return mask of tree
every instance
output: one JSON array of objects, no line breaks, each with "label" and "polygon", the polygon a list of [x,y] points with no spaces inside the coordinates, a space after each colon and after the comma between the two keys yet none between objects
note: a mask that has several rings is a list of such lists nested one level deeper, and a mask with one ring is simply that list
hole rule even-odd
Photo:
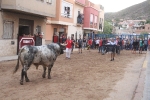
[{"label": "tree", "polygon": [[104,22],[104,26],[103,33],[107,34],[111,34],[112,32],[113,27],[109,22],[105,21]]},{"label": "tree", "polygon": [[150,24],[150,19],[148,19],[147,21],[146,19],[146,24]]}]

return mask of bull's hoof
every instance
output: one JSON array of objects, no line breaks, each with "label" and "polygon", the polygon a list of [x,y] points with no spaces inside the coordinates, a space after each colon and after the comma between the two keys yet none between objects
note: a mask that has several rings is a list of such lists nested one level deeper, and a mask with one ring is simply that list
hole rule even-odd
[{"label": "bull's hoof", "polygon": [[42,75],[43,78],[45,78],[45,75]]},{"label": "bull's hoof", "polygon": [[51,76],[48,76],[48,79],[51,79]]},{"label": "bull's hoof", "polygon": [[23,85],[23,81],[20,81],[20,85]]},{"label": "bull's hoof", "polygon": [[30,80],[28,79],[26,79],[26,82],[30,82]]}]

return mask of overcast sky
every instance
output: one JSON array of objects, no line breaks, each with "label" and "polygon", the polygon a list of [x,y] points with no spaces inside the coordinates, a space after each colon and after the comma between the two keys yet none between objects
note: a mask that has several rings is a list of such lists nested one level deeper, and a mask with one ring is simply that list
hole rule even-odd
[{"label": "overcast sky", "polygon": [[123,9],[131,6],[142,2],[147,0],[89,0],[92,2],[96,4],[100,4],[104,6],[104,11],[107,12],[115,12],[119,11]]}]

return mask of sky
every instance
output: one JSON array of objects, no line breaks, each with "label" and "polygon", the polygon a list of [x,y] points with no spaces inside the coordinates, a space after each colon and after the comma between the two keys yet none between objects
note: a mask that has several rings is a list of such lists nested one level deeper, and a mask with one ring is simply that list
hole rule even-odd
[{"label": "sky", "polygon": [[116,12],[131,6],[142,2],[147,0],[88,0],[96,4],[99,4],[103,5],[104,9],[104,12]]}]

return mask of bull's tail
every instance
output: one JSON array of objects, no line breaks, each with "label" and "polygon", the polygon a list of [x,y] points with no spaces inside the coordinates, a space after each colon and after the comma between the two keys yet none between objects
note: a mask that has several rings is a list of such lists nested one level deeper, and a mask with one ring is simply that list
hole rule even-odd
[{"label": "bull's tail", "polygon": [[13,74],[16,73],[19,68],[19,60],[21,53],[23,49],[24,48],[21,48],[18,54],[18,57],[17,64],[13,72]]},{"label": "bull's tail", "polygon": [[19,68],[19,53],[18,56],[17,64],[13,72],[13,74],[16,73]]}]

